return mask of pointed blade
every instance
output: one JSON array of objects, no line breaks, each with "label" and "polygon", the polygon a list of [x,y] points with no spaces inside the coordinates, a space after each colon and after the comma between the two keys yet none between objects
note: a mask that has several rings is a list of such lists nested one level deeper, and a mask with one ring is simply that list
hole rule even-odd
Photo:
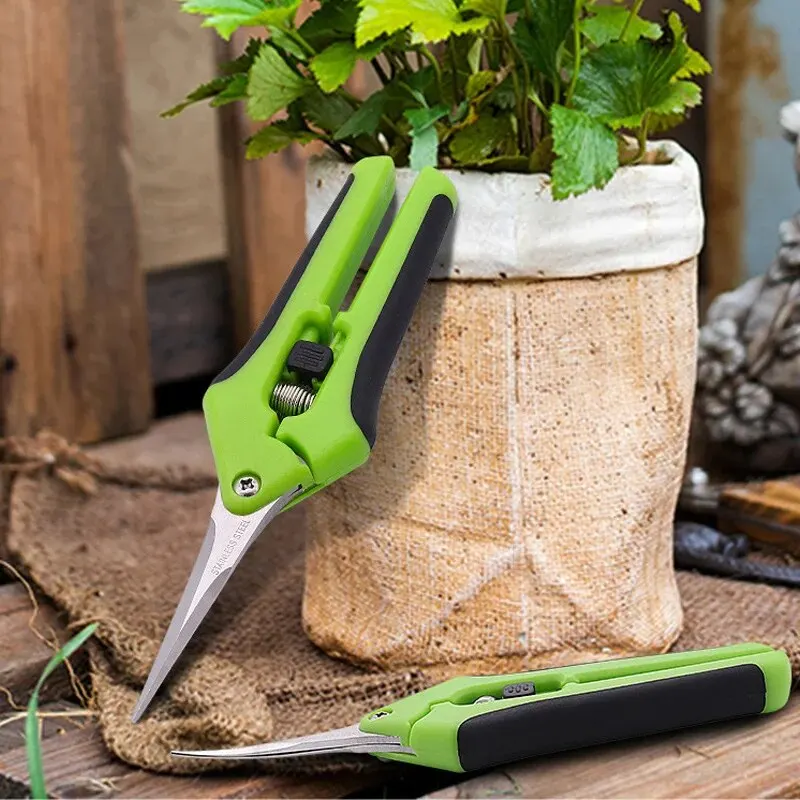
[{"label": "pointed blade", "polygon": [[393,753],[414,753],[413,749],[403,745],[399,737],[362,732],[357,724],[347,727],[302,737],[250,746],[217,750],[183,751],[172,751],[172,755],[182,757],[217,759],[268,759],[344,753],[363,753],[370,754]]},{"label": "pointed blade", "polygon": [[140,719],[247,550],[269,523],[303,487],[298,486],[252,514],[241,516],[233,514],[225,508],[218,488],[207,533],[185,589],[131,717],[133,723]]}]

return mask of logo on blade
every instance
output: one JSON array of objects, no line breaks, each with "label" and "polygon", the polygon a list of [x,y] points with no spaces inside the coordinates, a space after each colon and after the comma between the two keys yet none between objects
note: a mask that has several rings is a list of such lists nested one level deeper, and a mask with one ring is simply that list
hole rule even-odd
[{"label": "logo on blade", "polygon": [[226,563],[235,552],[241,540],[251,523],[252,520],[242,519],[229,539],[216,562],[211,567],[211,574],[215,577],[219,576],[224,568]]}]

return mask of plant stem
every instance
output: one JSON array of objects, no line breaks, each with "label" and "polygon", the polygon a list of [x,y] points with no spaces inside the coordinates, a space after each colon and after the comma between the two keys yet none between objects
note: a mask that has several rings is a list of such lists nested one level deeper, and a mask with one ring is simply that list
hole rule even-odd
[{"label": "plant stem", "polygon": [[583,0],[574,0],[573,21],[573,45],[574,51],[573,72],[566,96],[565,105],[570,106],[577,82],[581,64],[581,43],[580,18],[583,4]]},{"label": "plant stem", "polygon": [[457,66],[455,51],[452,41],[452,38],[449,38],[446,47],[450,63],[453,94],[453,106],[458,107],[460,100],[458,93]]},{"label": "plant stem", "polygon": [[642,7],[644,0],[635,0],[635,1],[619,35],[619,40],[623,42],[626,33],[633,19],[637,17]]},{"label": "plant stem", "polygon": [[371,60],[371,64],[374,70],[378,76],[383,85],[385,85],[389,82],[389,78],[386,74],[378,61],[376,57]]},{"label": "plant stem", "polygon": [[512,73],[515,86],[515,94],[517,98],[517,112],[521,127],[522,138],[521,143],[522,152],[527,153],[532,146],[533,137],[528,118],[527,109],[527,103],[531,93],[530,78],[527,64],[509,30],[507,23],[503,21],[501,25],[502,32],[515,60],[522,67],[522,90],[520,98],[516,76],[516,70]]},{"label": "plant stem", "polygon": [[415,50],[416,52],[426,58],[434,69],[438,93],[439,97],[443,97],[442,73],[441,68],[434,54],[423,44],[418,46]]},{"label": "plant stem", "polygon": [[288,25],[280,29],[287,35],[287,36],[297,43],[300,47],[306,51],[306,53],[313,56],[317,53],[313,48],[294,27]]},{"label": "plant stem", "polygon": [[644,158],[646,154],[647,138],[649,122],[649,114],[645,113],[640,127],[637,133],[638,152],[632,163],[640,163]]}]

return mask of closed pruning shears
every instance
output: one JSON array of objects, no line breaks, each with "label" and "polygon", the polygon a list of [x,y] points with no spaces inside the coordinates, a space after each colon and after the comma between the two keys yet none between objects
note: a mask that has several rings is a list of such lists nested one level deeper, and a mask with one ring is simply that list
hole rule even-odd
[{"label": "closed pruning shears", "polygon": [[219,482],[207,534],[186,587],[132,715],[134,723],[139,720],[250,545],[276,515],[365,463],[375,442],[378,406],[385,381],[457,205],[456,191],[448,178],[431,167],[423,169],[416,179],[348,309],[338,311],[394,195],[395,175],[392,159],[384,156],[364,159],[357,164],[303,252],[262,323],[242,350],[214,381],[204,396],[203,408]]},{"label": "closed pruning shears", "polygon": [[366,714],[358,725],[294,739],[222,750],[174,751],[173,755],[198,758],[229,759],[268,759],[364,752],[383,759],[417,764],[456,772],[473,771],[576,748],[624,740],[779,710],[787,703],[791,686],[791,669],[786,653],[761,644],[750,643],[712,649],[609,661],[502,676],[455,678]]}]

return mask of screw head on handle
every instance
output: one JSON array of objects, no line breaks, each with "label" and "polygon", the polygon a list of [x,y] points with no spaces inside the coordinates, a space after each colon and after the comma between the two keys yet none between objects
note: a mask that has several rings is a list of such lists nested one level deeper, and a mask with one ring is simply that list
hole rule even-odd
[{"label": "screw head on handle", "polygon": [[242,497],[251,497],[258,493],[260,486],[260,481],[255,475],[243,475],[235,480],[233,487],[236,494]]}]

